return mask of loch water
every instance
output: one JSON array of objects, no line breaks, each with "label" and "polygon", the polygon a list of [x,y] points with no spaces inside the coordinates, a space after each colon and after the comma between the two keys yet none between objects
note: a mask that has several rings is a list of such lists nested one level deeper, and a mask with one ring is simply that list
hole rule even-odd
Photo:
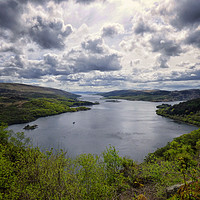
[{"label": "loch water", "polygon": [[[141,162],[149,152],[153,152],[158,148],[165,145],[174,138],[198,128],[198,127],[182,123],[156,115],[156,106],[162,103],[152,102],[119,100],[119,102],[108,102],[100,96],[94,95],[84,95],[80,98],[82,99],[95,102],[96,100],[101,104],[92,106],[90,110],[71,113],[66,113],[58,115],[40,118],[35,121],[30,123],[20,124],[9,126],[9,128],[16,132],[24,132],[26,136],[30,137],[34,146],[38,146],[43,150],[52,148],[65,150],[69,156],[73,157],[82,153],[100,154],[110,145],[115,146],[121,156],[126,156],[136,161]],[[22,128],[28,124],[36,124],[39,126],[34,130],[25,130]]]}]

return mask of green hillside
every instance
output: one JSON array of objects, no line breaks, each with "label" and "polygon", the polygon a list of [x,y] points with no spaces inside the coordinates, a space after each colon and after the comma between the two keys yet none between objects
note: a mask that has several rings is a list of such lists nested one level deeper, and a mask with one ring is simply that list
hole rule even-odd
[{"label": "green hillside", "polygon": [[48,98],[58,96],[62,96],[68,98],[76,98],[79,96],[62,90],[52,88],[36,86],[22,84],[14,83],[0,83],[0,95],[3,96],[10,97],[15,98],[13,97],[20,98],[27,98],[42,97],[46,97]]},{"label": "green hillside", "polygon": [[200,90],[196,89],[192,89],[190,90],[175,91],[155,90],[118,90],[105,93],[103,93],[99,94],[105,97],[105,98],[114,99],[123,99],[135,101],[146,101],[159,102],[163,101],[164,102],[175,101],[179,101],[188,100],[196,98],[200,98]]},{"label": "green hillside", "polygon": [[200,126],[200,98],[196,99],[195,99],[184,102],[179,103],[172,106],[167,104],[163,104],[159,106],[157,106],[158,110],[155,112],[159,115],[171,118],[177,120],[192,124],[199,126]]},{"label": "green hillside", "polygon": [[12,124],[23,123],[33,121],[40,117],[46,117],[44,116],[54,115],[66,112],[73,112],[82,110],[86,110],[91,109],[83,106],[88,106],[93,105],[93,103],[84,101],[80,101],[76,99],[79,96],[74,94],[60,90],[49,88],[33,86],[20,84],[6,83],[0,83],[0,110],[1,108],[0,117],[0,123],[4,122],[10,125]]}]

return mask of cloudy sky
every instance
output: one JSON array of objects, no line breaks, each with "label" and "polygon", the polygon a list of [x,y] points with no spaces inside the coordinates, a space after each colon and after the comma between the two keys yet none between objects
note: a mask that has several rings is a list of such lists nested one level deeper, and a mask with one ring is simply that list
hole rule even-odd
[{"label": "cloudy sky", "polygon": [[109,91],[119,89],[165,89],[170,90],[195,88],[199,88],[200,82],[200,0],[0,0],[0,82],[14,82],[59,88],[69,91]]}]

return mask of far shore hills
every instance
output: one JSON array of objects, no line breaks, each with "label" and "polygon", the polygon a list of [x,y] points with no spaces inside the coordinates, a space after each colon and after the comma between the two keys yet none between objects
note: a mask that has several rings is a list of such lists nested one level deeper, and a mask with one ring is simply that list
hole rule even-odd
[{"label": "far shore hills", "polygon": [[102,93],[98,93],[108,99],[122,99],[134,101],[142,101],[161,102],[181,101],[185,101],[193,99],[200,98],[200,90],[198,89],[190,89],[186,90],[182,90],[178,91],[179,90],[174,91],[160,90],[117,90],[109,92]]},{"label": "far shore hills", "polygon": [[[42,117],[59,114],[67,112],[73,112],[80,111],[89,110],[92,105],[97,104],[91,102],[85,101],[81,101],[77,98],[81,96],[79,95],[68,92],[62,90],[45,87],[35,86],[23,84],[13,83],[0,83],[0,124],[5,123],[9,125],[30,122]],[[200,98],[200,89],[190,89],[188,90],[175,91],[157,90],[119,90],[103,93],[97,93],[108,99],[124,99],[134,101],[143,101],[160,102],[181,101],[185,101]],[[113,100],[110,102],[118,102],[117,100]]]}]

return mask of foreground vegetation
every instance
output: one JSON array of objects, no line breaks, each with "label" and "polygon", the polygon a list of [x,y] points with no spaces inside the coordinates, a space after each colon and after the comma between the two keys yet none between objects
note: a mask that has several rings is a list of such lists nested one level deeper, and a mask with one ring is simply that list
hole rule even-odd
[{"label": "foreground vegetation", "polygon": [[86,110],[91,109],[85,106],[93,105],[93,103],[84,101],[80,101],[75,98],[79,96],[64,91],[50,88],[39,87],[20,84],[11,84],[0,83],[0,122],[6,123],[10,125],[13,124],[23,123],[33,121],[40,117],[46,117],[44,116],[54,115],[66,112],[74,112],[82,110]]},{"label": "foreground vegetation", "polygon": [[158,110],[155,112],[159,115],[171,118],[177,120],[181,121],[195,125],[200,126],[200,98],[196,99],[194,99],[186,102],[182,102],[178,104],[172,106],[167,104],[163,104],[159,106],[157,106]]},{"label": "foreground vegetation", "polygon": [[[145,199],[144,195],[148,199],[167,199],[165,191],[166,187],[178,183],[185,183],[185,187],[180,190],[172,199],[200,199],[199,192],[200,183],[198,179],[200,175],[199,161],[200,151],[200,129],[175,139],[165,147],[157,150],[156,152],[148,155],[143,163],[138,164],[130,159],[120,157],[118,153],[114,147],[110,146],[100,155],[84,154],[80,155],[73,159],[68,157],[66,153],[61,150],[57,151],[53,150],[42,152],[38,149],[27,145],[28,139],[24,137],[23,133],[14,133],[6,129],[6,126],[0,126],[0,164],[1,168],[0,173],[0,199],[5,199],[22,200],[29,199],[34,200],[53,199],[51,200],[80,199]],[[192,184],[186,184],[187,180],[193,180]]]}]

